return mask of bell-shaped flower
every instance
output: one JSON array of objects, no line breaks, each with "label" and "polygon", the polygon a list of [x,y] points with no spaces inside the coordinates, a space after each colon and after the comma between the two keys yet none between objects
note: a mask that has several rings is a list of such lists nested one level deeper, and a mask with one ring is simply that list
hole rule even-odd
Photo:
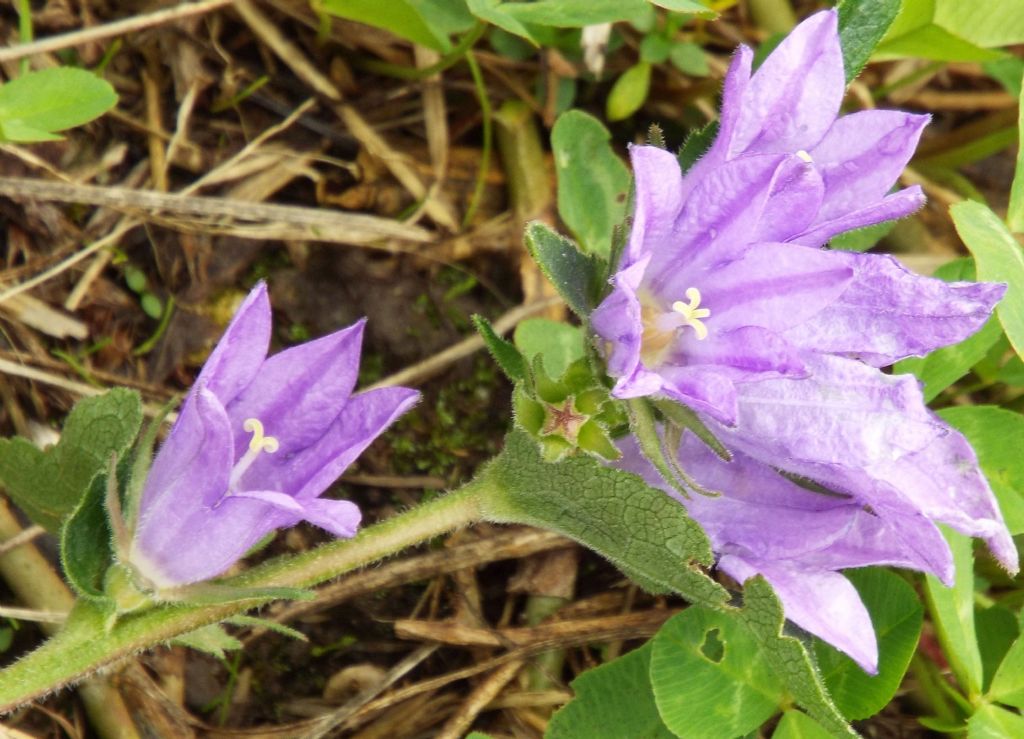
[{"label": "bell-shaped flower", "polygon": [[652,465],[640,454],[635,441],[628,437],[620,444],[624,455],[616,465],[642,476],[648,483],[677,498],[709,536],[720,569],[740,583],[760,573],[771,584],[782,603],[788,619],[849,655],[868,672],[877,672],[878,646],[870,617],[856,590],[839,570],[876,565],[892,565],[931,573],[948,580],[952,565],[945,540],[931,537],[932,526],[921,526],[914,516],[878,516],[850,497],[813,492],[780,474],[775,468],[735,451],[730,462],[724,461],[688,432],[679,447],[679,459],[699,484],[722,494],[718,497],[695,496],[685,500],[659,476]]},{"label": "bell-shaped flower", "polygon": [[741,46],[726,78],[720,128],[713,146],[684,177],[673,154],[650,145],[630,148],[636,184],[632,230],[610,293],[591,315],[593,329],[609,346],[608,369],[616,381],[614,393],[619,398],[659,395],[681,402],[729,426],[737,422],[739,387],[772,379],[809,377],[808,354],[832,354],[882,366],[962,340],[982,326],[1005,289],[1000,285],[944,282],[911,274],[890,257],[817,249],[837,233],[906,215],[923,203],[918,187],[887,195],[912,153],[927,118],[893,111],[867,111],[837,118],[845,86],[835,11],[824,11],[799,25],[751,76],[751,51]]},{"label": "bell-shaped flower", "polygon": [[[1015,573],[1019,557],[992,493],[965,438],[928,410],[915,377],[886,375],[877,368],[963,340],[983,325],[1006,289],[1000,284],[944,282],[911,274],[890,257],[820,249],[828,238],[843,231],[906,215],[922,203],[917,188],[887,195],[910,156],[926,118],[897,112],[870,111],[837,118],[845,82],[834,11],[824,11],[800,24],[751,77],[749,49],[739,49],[726,79],[720,129],[715,143],[684,177],[673,154],[649,145],[630,149],[636,181],[632,229],[609,294],[590,316],[592,328],[604,342],[616,398],[663,397],[691,407],[718,439],[740,459],[721,480],[706,451],[692,441],[684,446],[679,463],[700,485],[723,492],[723,501],[687,501],[696,518],[708,527],[724,568],[739,580],[761,571],[779,590],[789,617],[870,667],[871,659],[848,639],[866,639],[862,607],[859,626],[834,617],[814,592],[814,581],[837,583],[836,569],[874,563],[902,564],[952,580],[952,558],[936,522],[983,539],[1003,566]],[[811,478],[841,495],[849,526],[841,536],[799,543],[800,533],[830,526],[834,515],[804,496],[758,518],[749,517],[783,488],[797,494],[772,468]],[[739,468],[762,480],[763,500],[753,496],[739,507],[729,502],[746,484]],[[776,523],[795,515],[789,532]]]},{"label": "bell-shaped flower", "polygon": [[128,557],[133,569],[154,588],[164,589],[202,581],[223,573],[269,532],[307,520],[341,538],[354,536],[362,515],[352,502],[319,497],[384,429],[418,400],[418,392],[397,386],[352,395],[358,372],[364,322],[267,357],[271,334],[271,311],[265,285],[260,284],[249,294],[206,363],[183,404],[176,423],[154,459],[143,488],[136,521],[127,523],[134,531]]}]

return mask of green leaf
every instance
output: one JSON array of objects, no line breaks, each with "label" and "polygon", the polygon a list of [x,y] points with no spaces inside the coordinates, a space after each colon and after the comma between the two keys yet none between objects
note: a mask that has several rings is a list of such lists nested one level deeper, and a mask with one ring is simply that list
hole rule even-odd
[{"label": "green leaf", "polygon": [[641,61],[627,69],[615,82],[609,93],[606,103],[606,116],[609,121],[618,121],[629,117],[641,107],[647,98],[649,91],[652,67],[649,63]]},{"label": "green leaf", "polygon": [[434,14],[425,12],[434,3],[422,3],[411,0],[389,0],[385,3],[374,0],[320,0],[319,6],[329,14],[381,28],[403,38],[441,52],[450,50],[451,46],[444,27],[430,21]]},{"label": "green leaf", "polygon": [[623,656],[585,672],[570,684],[577,696],[551,717],[544,739],[596,739],[600,737],[631,737],[637,739],[672,739],[675,735],[663,724],[655,703],[649,677],[652,643],[648,642],[643,646]]},{"label": "green leaf", "polygon": [[569,365],[585,356],[584,337],[580,328],[563,322],[540,318],[525,319],[516,326],[514,334],[514,344],[531,365],[535,356],[541,356],[545,370],[554,378],[561,378]]},{"label": "green leaf", "polygon": [[1024,357],[1024,251],[1003,223],[989,208],[979,202],[965,201],[954,205],[950,209],[957,231],[974,256],[977,264],[977,275],[979,280],[1005,282],[1008,286],[1006,295],[996,308],[996,313],[1010,341],[1018,355]]},{"label": "green leaf", "polygon": [[943,530],[951,546],[956,570],[956,579],[952,588],[947,588],[933,575],[926,575],[925,591],[943,650],[958,681],[969,697],[980,695],[983,682],[983,672],[980,653],[977,642],[974,620],[974,577],[972,543],[971,539],[948,529]]},{"label": "green leaf", "polygon": [[821,676],[804,645],[800,640],[783,634],[785,620],[782,605],[769,584],[761,575],[744,582],[742,618],[758,639],[770,664],[785,684],[788,691],[799,705],[803,708],[834,737],[858,737],[833,703],[825,687]]},{"label": "green leaf", "polygon": [[[537,0],[527,3],[470,0],[470,9],[480,17],[485,17],[476,11],[478,7],[485,6],[492,14],[498,13],[524,24],[532,24],[544,26],[579,28],[590,25],[629,20],[644,12],[647,6],[646,0]],[[708,8],[699,8],[706,12]]]},{"label": "green leaf", "polygon": [[697,0],[650,0],[652,4],[666,9],[671,11],[697,14],[703,17],[712,17],[716,14],[705,5]]},{"label": "green leaf", "polygon": [[596,304],[598,265],[592,257],[583,254],[572,241],[560,235],[541,222],[533,222],[527,225],[525,233],[525,243],[532,257],[572,310],[583,319],[587,318]]},{"label": "green leaf", "polygon": [[1018,739],[1024,735],[1024,717],[997,706],[991,705],[984,705],[967,722],[968,726],[967,739]]},{"label": "green leaf", "polygon": [[86,598],[103,601],[109,600],[104,591],[104,577],[113,560],[112,545],[112,533],[104,503],[107,490],[108,479],[106,474],[98,474],[78,506],[68,518],[61,531],[60,546],[61,563],[67,579],[77,593]]},{"label": "green leaf", "polygon": [[772,739],[831,739],[831,735],[816,721],[800,711],[790,710],[785,712],[776,729],[772,735]]},{"label": "green leaf", "polygon": [[666,622],[652,640],[650,678],[656,702],[663,721],[679,737],[698,737],[702,739],[730,739],[750,733],[779,709],[784,693],[778,678],[769,665],[756,638],[737,616],[692,606]]},{"label": "green leaf", "polygon": [[224,659],[227,651],[233,651],[242,649],[244,645],[241,641],[227,633],[220,624],[212,624],[196,630],[180,635],[173,639],[172,643],[182,645],[211,655],[220,659]]},{"label": "green leaf", "polygon": [[[945,61],[984,61],[1000,58],[1002,54],[989,51],[982,46],[999,45],[986,43],[985,30],[979,28],[978,21],[984,14],[973,1],[968,7],[973,11],[966,19],[954,20],[955,12],[949,13],[951,2],[963,4],[960,0],[903,0],[901,11],[877,48],[876,59],[890,59],[908,56]],[[978,2],[1001,2],[1001,0],[978,0]],[[1021,0],[1010,0],[1015,4]]]},{"label": "green leaf", "polygon": [[278,634],[284,636],[303,642],[308,642],[309,640],[305,634],[298,630],[275,621],[269,618],[263,618],[246,615],[238,615],[227,619],[227,622],[234,625],[268,630]]},{"label": "green leaf", "polygon": [[599,120],[582,111],[571,110],[559,116],[552,130],[551,143],[557,178],[557,197],[559,214],[588,253],[608,257],[614,227],[624,219],[630,176],[628,168],[611,148],[609,132]]},{"label": "green leaf", "polygon": [[693,76],[702,77],[708,76],[710,70],[702,47],[691,42],[679,41],[673,44],[669,52],[669,58],[672,64],[683,73]]},{"label": "green leaf", "polygon": [[510,380],[514,382],[521,381],[526,378],[526,368],[523,357],[515,346],[497,334],[488,320],[481,315],[473,315],[472,320],[494,360]]},{"label": "green leaf", "polygon": [[845,573],[857,589],[869,613],[878,639],[879,653],[879,673],[874,676],[868,674],[851,659],[821,640],[815,639],[814,646],[820,670],[835,703],[844,716],[852,720],[868,718],[882,709],[892,699],[902,680],[918,642],[923,620],[923,609],[912,587],[901,577],[887,570],[871,568],[849,571]]},{"label": "green leaf", "polygon": [[[1007,215],[1007,223],[1011,231],[1019,233],[1024,232],[1024,146],[1018,146],[1018,150],[1014,177],[1012,182]],[[1014,57],[1014,61],[1021,62],[1016,71],[1018,94],[1018,141],[1024,141],[1024,85],[1022,85],[1022,75],[1021,66],[1024,66],[1024,61]]]},{"label": "green leaf", "polygon": [[[979,649],[982,658],[983,672],[983,685],[985,690],[989,690],[996,673],[1020,634],[1020,628],[1015,614],[1008,608],[997,604],[987,608],[975,607],[975,618]],[[1024,677],[1021,677],[1022,687],[1024,687]]]},{"label": "green leaf", "polygon": [[506,438],[505,450],[481,471],[482,505],[485,517],[493,522],[530,524],[558,531],[603,555],[647,588],[661,592],[674,591],[697,603],[711,605],[724,603],[729,595],[722,587],[706,576],[697,565],[709,566],[713,561],[709,541],[699,525],[688,516],[684,507],[662,491],[650,487],[638,476],[608,467],[587,455],[573,456],[553,465],[542,461],[536,443],[523,432],[513,431]]},{"label": "green leaf", "polygon": [[31,519],[56,534],[62,522],[79,504],[96,475],[105,469],[112,455],[122,459],[139,432],[142,420],[142,404],[137,392],[124,389],[115,389],[101,396],[81,400],[69,414],[59,442],[52,448],[42,451],[24,438],[0,439],[0,480],[13,500]]},{"label": "green leaf", "polygon": [[68,67],[56,67],[27,73],[0,86],[0,140],[26,142],[56,140],[61,139],[54,132],[85,124],[111,109],[117,102],[117,95],[109,83],[86,70]]},{"label": "green leaf", "polygon": [[936,0],[934,20],[941,27],[954,31],[967,40],[979,46],[987,48],[1001,47],[1024,42],[1024,0],[972,0],[968,3],[961,0]]},{"label": "green leaf", "polygon": [[987,697],[994,701],[1018,707],[1024,707],[1024,637],[1015,640],[993,677],[992,684]]},{"label": "green leaf", "polygon": [[982,63],[983,70],[1000,84],[1014,97],[1020,97],[1022,90],[1022,76],[1024,76],[1024,59],[1011,56],[1001,59]]},{"label": "green leaf", "polygon": [[1024,415],[993,406],[959,406],[939,410],[939,415],[965,435],[977,454],[981,468],[995,493],[1009,530],[1014,535],[1024,533],[1024,458],[1021,454],[1020,440],[1024,438]]},{"label": "green leaf", "polygon": [[840,40],[847,82],[852,81],[859,74],[870,58],[873,52],[892,24],[900,10],[902,0],[842,0],[837,7],[839,18],[838,23]]}]

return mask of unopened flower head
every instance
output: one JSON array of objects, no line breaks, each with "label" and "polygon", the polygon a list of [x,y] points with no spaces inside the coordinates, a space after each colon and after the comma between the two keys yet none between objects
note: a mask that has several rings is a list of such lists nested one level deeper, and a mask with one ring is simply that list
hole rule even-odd
[{"label": "unopened flower head", "polygon": [[135,570],[155,588],[169,588],[205,580],[223,573],[268,532],[306,520],[340,537],[353,537],[362,517],[355,503],[319,497],[387,426],[416,402],[418,393],[398,386],[352,395],[358,372],[364,321],[321,338],[267,357],[271,331],[271,311],[265,285],[261,283],[249,294],[206,363],[184,403],[178,419],[153,462],[143,490],[128,559]]},{"label": "unopened flower head", "polygon": [[[965,439],[926,408],[916,378],[883,374],[878,368],[963,340],[982,326],[1005,291],[1003,284],[948,283],[911,274],[891,257],[821,249],[836,234],[908,215],[924,202],[918,187],[889,194],[914,149],[928,117],[875,109],[837,117],[846,82],[834,10],[812,15],[789,35],[752,75],[750,49],[740,47],[726,76],[719,131],[713,145],[684,176],[675,155],[654,146],[631,147],[636,197],[630,236],[608,296],[591,315],[592,328],[604,340],[616,398],[653,396],[671,399],[695,409],[713,433],[762,478],[774,467],[814,480],[841,494],[852,532],[835,539],[844,556],[823,557],[817,543],[805,551],[792,540],[773,545],[771,527],[744,527],[745,517],[724,501],[713,508],[722,566],[740,580],[760,571],[777,587],[789,616],[871,667],[871,657],[806,615],[825,607],[810,577],[802,586],[790,574],[869,564],[897,564],[933,572],[949,583],[953,573],[951,555],[936,521],[982,539],[1011,572],[1017,569],[1017,553],[992,494]],[[817,525],[820,509],[800,505],[793,527]],[[688,470],[703,458],[687,454],[679,461]],[[785,479],[772,477],[764,487],[788,489]],[[870,527],[859,512],[868,510],[876,520]]]}]

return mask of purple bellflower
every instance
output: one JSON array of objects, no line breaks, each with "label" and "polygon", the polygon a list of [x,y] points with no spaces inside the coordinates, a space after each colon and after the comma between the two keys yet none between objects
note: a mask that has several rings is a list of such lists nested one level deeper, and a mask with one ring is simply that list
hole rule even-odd
[{"label": "purple bellflower", "polygon": [[361,519],[359,508],[351,502],[319,497],[385,428],[419,399],[416,390],[395,387],[351,394],[357,378],[364,321],[321,338],[267,357],[271,333],[271,310],[265,285],[261,283],[246,297],[183,403],[180,415],[153,462],[144,486],[128,560],[137,572],[157,589],[172,588],[212,578],[224,572],[267,533],[306,520],[340,537],[353,537]]},{"label": "purple bellflower", "polygon": [[[686,503],[708,527],[724,568],[741,581],[759,571],[775,585],[791,619],[843,649],[868,668],[874,660],[837,631],[865,639],[871,627],[863,607],[848,609],[857,623],[837,619],[835,630],[814,614],[831,613],[830,589],[813,585],[826,580],[858,603],[855,592],[834,569],[871,564],[897,564],[934,573],[949,584],[953,576],[952,557],[936,521],[983,540],[1009,571],[1017,571],[1018,553],[966,439],[927,409],[915,378],[885,374],[877,368],[963,340],[982,326],[1005,291],[1003,284],[949,283],[908,273],[892,257],[820,249],[833,235],[910,214],[924,202],[919,187],[888,194],[913,151],[927,117],[892,111],[865,111],[837,118],[846,85],[835,11],[823,11],[802,22],[751,76],[751,50],[740,46],[726,76],[719,132],[712,146],[684,177],[673,154],[652,146],[631,147],[636,196],[631,233],[607,298],[592,312],[591,326],[605,344],[614,397],[664,397],[691,407],[736,457],[730,472],[714,471],[695,443],[684,444],[682,464],[699,482],[726,495],[722,500]],[[771,468],[805,476],[844,496],[841,506],[826,498],[816,503]],[[743,469],[764,482],[764,498],[735,496],[728,484],[743,485]],[[848,523],[841,533],[801,544],[796,533],[830,526],[842,515]],[[753,526],[745,505],[765,518]],[[787,519],[788,530],[773,531],[775,519]]]}]

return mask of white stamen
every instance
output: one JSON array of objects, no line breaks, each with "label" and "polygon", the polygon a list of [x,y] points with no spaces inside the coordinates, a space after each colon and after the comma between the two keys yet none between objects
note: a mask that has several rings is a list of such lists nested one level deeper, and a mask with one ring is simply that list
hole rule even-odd
[{"label": "white stamen", "polygon": [[254,417],[244,420],[243,429],[252,434],[248,449],[232,470],[229,481],[229,491],[235,488],[240,479],[262,452],[272,454],[278,451],[280,447],[278,439],[272,436],[265,435],[263,423]]},{"label": "white stamen", "polygon": [[806,163],[813,163],[813,159],[809,153],[805,150],[799,150],[796,152],[796,156]]},{"label": "white stamen", "polygon": [[706,339],[709,331],[701,319],[708,318],[712,314],[708,308],[699,308],[702,297],[699,288],[691,287],[686,290],[686,296],[690,302],[675,301],[672,305],[672,310],[682,315],[685,324],[693,328],[698,340]]}]

